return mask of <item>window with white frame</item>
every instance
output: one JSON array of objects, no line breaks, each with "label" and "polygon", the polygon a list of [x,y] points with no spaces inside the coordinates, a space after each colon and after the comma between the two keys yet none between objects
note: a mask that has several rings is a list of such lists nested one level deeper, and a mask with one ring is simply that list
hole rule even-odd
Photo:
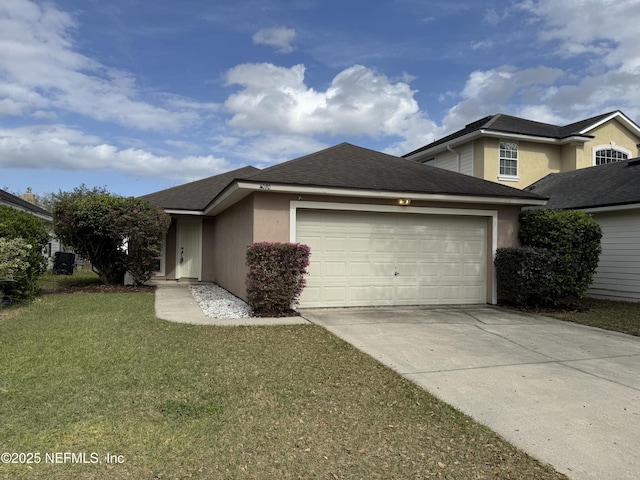
[{"label": "window with white frame", "polygon": [[518,177],[518,143],[516,142],[500,140],[499,145],[499,176],[504,177]]},{"label": "window with white frame", "polygon": [[630,156],[630,152],[625,149],[616,146],[612,143],[603,146],[595,147],[594,150],[594,165],[603,165],[620,161],[627,160]]}]

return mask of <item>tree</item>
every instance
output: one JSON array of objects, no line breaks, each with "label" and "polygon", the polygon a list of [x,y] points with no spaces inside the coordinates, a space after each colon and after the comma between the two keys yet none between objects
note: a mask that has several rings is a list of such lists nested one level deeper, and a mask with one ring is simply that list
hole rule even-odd
[{"label": "tree", "polygon": [[161,251],[162,241],[170,223],[170,218],[158,207],[146,201],[132,197],[127,198],[109,194],[104,188],[89,189],[84,184],[70,192],[62,192],[56,196],[53,209],[55,234],[66,244],[72,246],[77,253],[91,261],[92,267],[106,285],[122,283],[126,271],[130,271],[136,284],[145,283],[151,276]]},{"label": "tree", "polygon": [[6,271],[9,271],[10,256],[17,255],[15,248],[21,244],[19,258],[29,265],[15,271],[11,270],[17,277],[2,287],[4,294],[14,300],[26,299],[35,296],[39,291],[38,279],[46,269],[46,259],[41,252],[49,239],[46,223],[42,220],[26,212],[17,210],[0,204],[0,238],[7,240],[14,240],[21,239],[22,242],[11,244],[4,244],[2,257],[0,261],[7,267]]}]

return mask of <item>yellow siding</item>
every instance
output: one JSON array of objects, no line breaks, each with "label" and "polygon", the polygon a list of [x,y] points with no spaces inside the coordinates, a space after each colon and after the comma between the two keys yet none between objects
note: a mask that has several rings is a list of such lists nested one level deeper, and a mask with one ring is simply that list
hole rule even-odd
[{"label": "yellow siding", "polygon": [[621,125],[618,121],[614,119],[587,133],[596,138],[586,143],[582,154],[578,159],[578,168],[586,168],[594,165],[594,147],[614,143],[616,147],[620,147],[631,152],[631,157],[638,157],[638,148],[636,145],[640,142],[640,138]]}]

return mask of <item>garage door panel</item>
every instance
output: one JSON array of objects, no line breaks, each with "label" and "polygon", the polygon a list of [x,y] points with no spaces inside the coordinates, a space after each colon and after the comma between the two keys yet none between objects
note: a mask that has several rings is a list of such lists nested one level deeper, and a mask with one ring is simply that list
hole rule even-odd
[{"label": "garage door panel", "polygon": [[485,277],[486,221],[483,217],[452,217],[428,215],[297,210],[296,241],[307,244],[312,248],[307,286],[301,297],[301,306],[349,306],[460,303],[484,303],[486,299]]}]

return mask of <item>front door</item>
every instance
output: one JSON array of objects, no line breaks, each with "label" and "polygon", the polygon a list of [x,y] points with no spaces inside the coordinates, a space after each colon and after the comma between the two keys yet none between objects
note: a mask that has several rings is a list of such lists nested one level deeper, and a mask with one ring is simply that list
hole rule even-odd
[{"label": "front door", "polygon": [[176,279],[185,278],[201,279],[201,262],[202,240],[202,223],[201,219],[177,219],[177,230],[176,275]]}]

